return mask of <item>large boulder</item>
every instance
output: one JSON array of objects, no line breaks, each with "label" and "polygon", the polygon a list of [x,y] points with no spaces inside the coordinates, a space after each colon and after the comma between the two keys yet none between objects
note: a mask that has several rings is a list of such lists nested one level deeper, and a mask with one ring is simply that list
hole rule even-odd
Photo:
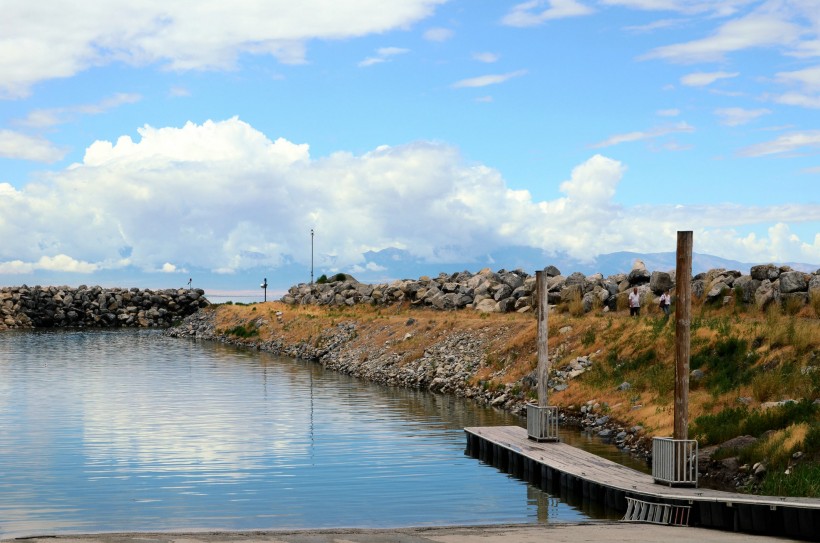
[{"label": "large boulder", "polygon": [[630,286],[642,285],[650,282],[651,278],[651,273],[644,268],[635,268],[631,270],[628,276],[628,282]]},{"label": "large boulder", "polygon": [[754,298],[755,292],[760,285],[761,281],[753,278],[751,275],[743,275],[735,280],[733,284],[734,291],[740,293],[741,299],[744,303],[750,303],[754,302]]},{"label": "large boulder", "polygon": [[755,279],[760,281],[767,280],[774,281],[780,274],[780,269],[773,264],[764,264],[760,265],[752,266],[750,270],[750,275]]},{"label": "large boulder", "polygon": [[780,292],[784,294],[789,293],[802,292],[806,292],[808,287],[808,283],[803,273],[796,271],[790,271],[781,274],[779,278],[780,284]]},{"label": "large boulder", "polygon": [[481,312],[487,313],[491,313],[498,312],[499,310],[497,302],[491,298],[486,298],[481,300],[475,304],[475,310]]},{"label": "large boulder", "polygon": [[780,299],[780,295],[779,290],[776,289],[774,284],[769,279],[762,281],[760,285],[755,292],[755,303],[759,309],[764,309],[771,303]]},{"label": "large boulder", "polygon": [[674,286],[670,273],[656,271],[651,274],[649,285],[652,292],[658,295],[670,289]]}]

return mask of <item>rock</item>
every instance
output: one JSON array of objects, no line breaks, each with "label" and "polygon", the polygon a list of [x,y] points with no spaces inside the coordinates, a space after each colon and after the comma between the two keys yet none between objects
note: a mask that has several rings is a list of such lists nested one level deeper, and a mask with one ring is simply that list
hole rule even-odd
[{"label": "rock", "polygon": [[622,382],[617,388],[617,390],[623,391],[630,390],[631,388],[631,384],[628,382]]},{"label": "rock", "polygon": [[745,435],[743,436],[738,436],[720,444],[718,448],[725,449],[742,449],[752,445],[759,440],[753,436]]},{"label": "rock", "polygon": [[751,277],[757,280],[762,281],[767,280],[772,281],[778,278],[780,273],[779,268],[771,264],[752,266],[750,272]]},{"label": "rock", "polygon": [[780,292],[784,294],[789,293],[806,292],[808,288],[808,283],[803,273],[795,271],[790,271],[781,274],[779,278],[780,286]]},{"label": "rock", "polygon": [[672,289],[674,286],[670,273],[656,271],[651,274],[649,285],[650,289],[654,294],[659,295],[668,290]]},{"label": "rock", "polygon": [[630,286],[634,286],[641,285],[649,283],[651,278],[651,274],[645,268],[641,269],[633,269],[628,275],[628,282]]},{"label": "rock", "polygon": [[552,265],[550,265],[543,269],[548,278],[549,277],[553,277],[560,276],[561,274],[560,270],[556,267]]},{"label": "rock", "polygon": [[486,299],[482,300],[475,305],[475,310],[481,312],[487,313],[491,313],[498,312],[497,302],[491,298]]}]

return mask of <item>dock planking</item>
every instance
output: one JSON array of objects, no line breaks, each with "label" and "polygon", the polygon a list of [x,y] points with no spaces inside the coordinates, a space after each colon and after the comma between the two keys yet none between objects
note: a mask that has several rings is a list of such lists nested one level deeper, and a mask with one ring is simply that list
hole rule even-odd
[{"label": "dock planking", "polygon": [[720,529],[796,537],[803,539],[820,541],[820,499],[791,497],[761,496],[690,487],[671,487],[656,483],[651,475],[638,471],[561,442],[540,442],[528,439],[527,430],[517,426],[464,428],[468,438],[467,453],[480,459],[483,454],[495,465],[541,486],[549,491],[557,490],[559,484],[562,491],[583,492],[584,497],[604,502],[607,508],[626,511],[626,497],[692,507],[692,524]]}]

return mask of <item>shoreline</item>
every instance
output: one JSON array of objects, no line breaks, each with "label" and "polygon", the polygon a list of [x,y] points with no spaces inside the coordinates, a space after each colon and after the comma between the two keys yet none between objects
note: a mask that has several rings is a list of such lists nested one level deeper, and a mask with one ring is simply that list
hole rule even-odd
[{"label": "shoreline", "polygon": [[61,543],[220,543],[224,542],[247,543],[571,543],[582,541],[605,541],[617,543],[650,543],[673,540],[677,543],[700,543],[707,542],[724,543],[798,541],[793,539],[753,535],[737,532],[727,532],[694,527],[680,527],[652,524],[640,524],[615,521],[592,521],[575,523],[492,525],[474,526],[416,527],[384,529],[349,528],[259,531],[148,532],[109,533],[24,537],[9,539],[0,539],[0,543],[46,543],[55,541]]}]

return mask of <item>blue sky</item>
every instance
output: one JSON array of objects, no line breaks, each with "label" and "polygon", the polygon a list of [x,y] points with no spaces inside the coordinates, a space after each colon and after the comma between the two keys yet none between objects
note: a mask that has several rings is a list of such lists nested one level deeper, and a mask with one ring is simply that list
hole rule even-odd
[{"label": "blue sky", "polygon": [[310,228],[316,231],[314,255],[317,273],[342,271],[389,278],[390,270],[366,258],[368,252],[397,247],[430,264],[432,274],[508,247],[530,247],[583,260],[614,251],[674,252],[677,230],[694,230],[695,250],[744,262],[820,262],[820,9],[816,0],[538,0],[523,2],[448,0],[311,0],[39,2],[4,0],[0,37],[0,284],[94,284],[127,280],[138,286],[180,286],[193,276],[200,287],[241,289],[250,277],[265,275],[275,285],[278,269],[310,266]]}]

